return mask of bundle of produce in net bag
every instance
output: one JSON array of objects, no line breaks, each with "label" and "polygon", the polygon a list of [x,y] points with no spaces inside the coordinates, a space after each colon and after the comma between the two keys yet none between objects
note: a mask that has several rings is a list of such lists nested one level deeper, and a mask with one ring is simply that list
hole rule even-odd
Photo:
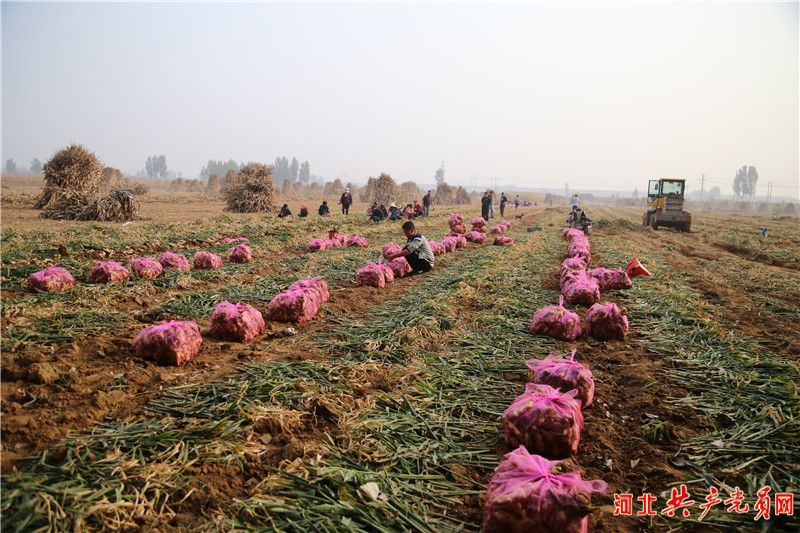
[{"label": "bundle of produce in net bag", "polygon": [[209,252],[196,252],[193,257],[193,265],[195,269],[217,269],[222,267],[222,260],[220,256]]},{"label": "bundle of produce in net bag", "polygon": [[329,249],[331,244],[324,239],[313,239],[309,242],[308,247],[309,251],[312,252]]},{"label": "bundle of produce in net bag", "polygon": [[466,233],[467,229],[465,225],[463,224],[458,224],[451,226],[451,231],[449,235],[454,236],[462,235]]},{"label": "bundle of produce in net bag", "polygon": [[511,226],[511,224],[509,221],[505,220],[498,225],[504,228],[502,229],[505,231],[506,231],[510,230]]},{"label": "bundle of produce in net bag", "polygon": [[450,253],[456,251],[456,239],[448,236],[441,239],[440,243],[444,246],[446,253]]},{"label": "bundle of produce in net bag", "polygon": [[439,256],[443,254],[447,251],[445,246],[440,242],[435,241],[431,240],[429,244],[434,256]]},{"label": "bundle of produce in net bag", "polygon": [[199,351],[202,341],[199,329],[196,323],[192,321],[185,321],[181,322],[172,321],[146,327],[138,334],[134,341],[134,349],[138,357],[153,359],[163,364],[178,365],[193,359]]},{"label": "bundle of produce in net bag", "polygon": [[334,239],[329,237],[322,240],[325,242],[326,249],[337,248],[342,246],[337,238]]},{"label": "bundle of produce in net bag", "polygon": [[581,271],[571,271],[577,275],[575,279],[565,283],[562,292],[567,302],[574,305],[583,305],[588,307],[600,301],[600,295],[599,286],[595,280]]},{"label": "bundle of produce in net bag", "polygon": [[624,340],[625,336],[628,331],[629,327],[625,309],[620,309],[615,303],[595,303],[589,310],[586,316],[586,333],[594,338],[602,340]]},{"label": "bundle of produce in net bag", "polygon": [[359,235],[354,235],[347,240],[347,246],[354,247],[360,247],[364,248],[368,246],[367,240]]},{"label": "bundle of produce in net bag", "polygon": [[480,228],[483,228],[485,233],[486,221],[483,217],[477,217],[471,220],[472,228],[473,231],[480,231],[479,227]]},{"label": "bundle of produce in net bag", "polygon": [[238,245],[227,250],[228,258],[229,262],[234,263],[248,263],[252,261],[252,251],[250,247],[246,244],[243,243]]},{"label": "bundle of produce in net bag", "polygon": [[562,461],[551,461],[529,452],[521,446],[505,456],[507,460],[501,462],[488,484],[484,508],[483,533],[587,533],[589,506],[592,492],[606,492],[607,484],[601,480],[583,481],[579,472],[565,470],[569,463]]},{"label": "bundle of produce in net bag", "polygon": [[411,272],[412,269],[404,257],[399,257],[386,263],[392,270],[394,275],[395,279],[404,277],[406,273]]},{"label": "bundle of produce in net bag", "polygon": [[528,451],[555,458],[567,457],[577,452],[583,421],[580,401],[575,399],[579,391],[561,392],[548,385],[533,383],[527,383],[525,392],[514,400],[502,415],[503,428],[506,442],[513,447],[523,445]]},{"label": "bundle of produce in net bag", "polygon": [[235,238],[226,238],[222,241],[229,244],[232,243],[240,242],[243,243],[249,243],[249,239],[244,237],[239,237]]},{"label": "bundle of produce in net bag", "polygon": [[581,257],[568,257],[562,262],[561,269],[562,271],[566,269],[573,270],[585,270],[587,265],[585,259]]},{"label": "bundle of produce in net bag", "polygon": [[579,257],[584,259],[587,264],[591,261],[591,256],[590,249],[586,246],[582,244],[571,244],[568,248],[567,252],[567,256],[572,258]]},{"label": "bundle of produce in net bag", "polygon": [[383,270],[384,277],[385,283],[391,283],[395,280],[394,272],[393,268],[387,263],[376,265]]},{"label": "bundle of produce in net bag", "polygon": [[292,289],[288,289],[279,293],[272,299],[268,305],[268,313],[270,320],[300,323],[307,322],[313,319],[319,309],[320,304],[322,303],[319,291],[308,288],[299,287]]},{"label": "bundle of produce in net bag", "polygon": [[545,384],[565,392],[572,390],[578,390],[576,398],[580,400],[583,409],[592,404],[595,387],[592,373],[586,364],[573,361],[578,349],[574,349],[568,359],[559,358],[554,354],[550,354],[543,360],[532,359],[526,362],[526,366],[531,370],[530,374],[534,383]]},{"label": "bundle of produce in net bag", "polygon": [[448,218],[448,225],[452,228],[455,226],[464,224],[464,219],[462,215],[457,213],[452,213]]},{"label": "bundle of produce in net bag", "polygon": [[392,242],[388,244],[383,246],[382,251],[383,256],[386,257],[389,255],[401,252],[403,248],[399,246]]},{"label": "bundle of produce in net bag", "polygon": [[88,283],[99,283],[104,284],[118,282],[124,280],[130,275],[130,271],[119,262],[103,262],[95,261],[96,266],[89,272],[88,279]]},{"label": "bundle of produce in net bag", "polygon": [[502,236],[498,236],[500,237],[496,237],[493,244],[496,245],[516,245],[515,241],[512,239],[508,237]]},{"label": "bundle of produce in net bag", "polygon": [[34,292],[37,290],[44,291],[64,291],[73,287],[75,283],[75,279],[70,272],[62,267],[52,266],[40,271],[30,274],[27,279],[27,286],[29,291]]},{"label": "bundle of produce in net bag", "polygon": [[456,245],[456,249],[462,249],[466,247],[467,241],[466,237],[463,235],[456,235],[458,236],[453,236]]},{"label": "bundle of produce in net bag", "polygon": [[170,252],[164,252],[158,260],[164,269],[172,269],[180,271],[190,271],[191,267],[188,262],[185,256]]},{"label": "bundle of produce in net bag", "polygon": [[370,264],[356,271],[356,282],[357,286],[371,286],[379,288],[384,288],[386,283],[383,269],[374,264]]},{"label": "bundle of produce in net bag", "polygon": [[563,232],[564,239],[571,240],[577,237],[584,237],[584,232],[581,230],[573,228],[566,228]]},{"label": "bundle of produce in net bag", "polygon": [[603,267],[599,267],[586,272],[592,277],[597,280],[602,292],[613,290],[623,290],[632,288],[632,281],[626,272],[622,269],[614,271]]},{"label": "bundle of produce in net bag", "polygon": [[481,232],[475,231],[471,231],[465,235],[465,239],[470,242],[480,244],[485,243],[487,239],[486,234]]},{"label": "bundle of produce in net bag", "polygon": [[255,308],[239,303],[234,304],[224,301],[217,304],[209,320],[208,334],[214,338],[225,341],[248,342],[257,336],[262,330],[264,326],[264,321],[261,313]]},{"label": "bundle of produce in net bag", "polygon": [[504,226],[498,225],[494,225],[496,226],[491,226],[489,230],[489,233],[495,234],[499,234],[505,231],[505,230]]},{"label": "bundle of produce in net bag", "polygon": [[319,295],[319,304],[329,301],[329,292],[327,282],[319,277],[297,280],[288,287],[289,291],[300,288],[316,291]]},{"label": "bundle of produce in net bag", "polygon": [[558,306],[551,306],[545,307],[536,311],[529,329],[530,333],[536,335],[543,335],[566,341],[571,341],[576,339],[582,334],[581,320],[578,314],[567,310],[563,305],[564,299],[563,294],[560,298]]},{"label": "bundle of produce in net bag", "polygon": [[135,258],[130,261],[129,266],[132,273],[136,277],[148,280],[157,279],[163,272],[163,266],[154,258]]}]

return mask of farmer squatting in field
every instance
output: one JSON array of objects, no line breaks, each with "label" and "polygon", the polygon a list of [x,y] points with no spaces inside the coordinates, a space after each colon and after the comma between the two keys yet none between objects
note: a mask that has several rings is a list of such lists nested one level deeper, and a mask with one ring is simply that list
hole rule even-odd
[{"label": "farmer squatting in field", "polygon": [[431,248],[427,240],[421,233],[417,232],[413,222],[408,221],[403,224],[402,228],[404,233],[407,238],[407,242],[400,252],[388,255],[384,258],[389,261],[399,257],[404,257],[413,270],[409,275],[411,276],[431,271],[434,264],[434,256]]}]

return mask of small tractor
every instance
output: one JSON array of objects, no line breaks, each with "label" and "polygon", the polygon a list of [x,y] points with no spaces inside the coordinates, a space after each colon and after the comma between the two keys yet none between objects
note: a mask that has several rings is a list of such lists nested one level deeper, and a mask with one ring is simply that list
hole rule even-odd
[{"label": "small tractor", "polygon": [[657,230],[660,227],[672,227],[679,231],[690,232],[692,219],[691,214],[683,210],[684,206],[685,179],[660,179],[649,181],[647,201],[647,209],[643,216],[642,225],[648,225]]}]

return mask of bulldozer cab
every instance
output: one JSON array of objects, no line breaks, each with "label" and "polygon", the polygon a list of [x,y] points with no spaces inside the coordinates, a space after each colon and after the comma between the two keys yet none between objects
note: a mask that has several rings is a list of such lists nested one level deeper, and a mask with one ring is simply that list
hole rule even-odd
[{"label": "bulldozer cab", "polygon": [[690,231],[691,221],[691,214],[684,211],[685,179],[660,179],[658,180],[650,180],[648,186],[647,209],[643,217],[643,225],[649,225],[656,230],[659,226],[672,227],[681,231]]}]

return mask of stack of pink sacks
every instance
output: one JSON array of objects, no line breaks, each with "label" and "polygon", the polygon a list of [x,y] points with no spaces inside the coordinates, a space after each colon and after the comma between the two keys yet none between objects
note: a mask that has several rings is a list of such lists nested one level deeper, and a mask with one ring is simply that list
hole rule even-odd
[{"label": "stack of pink sacks", "polygon": [[500,224],[491,227],[489,231],[494,234],[499,234],[509,230],[511,226],[511,222],[503,220]]},{"label": "stack of pink sacks", "polygon": [[327,283],[319,278],[299,280],[288,287],[288,289],[276,295],[270,302],[268,306],[268,315],[271,320],[301,323],[312,320],[318,311],[321,304],[328,301],[329,295]]},{"label": "stack of pink sacks", "polygon": [[[400,273],[401,277],[411,270],[410,266],[404,258],[397,258],[387,263],[378,264],[371,261],[368,261],[366,266],[356,271],[356,286],[370,286],[378,288],[384,288],[386,284],[394,281],[396,272]],[[402,259],[402,262],[398,261]]]},{"label": "stack of pink sacks", "polygon": [[452,213],[448,219],[448,224],[451,230],[450,236],[457,236],[462,235],[466,233],[466,227],[464,224],[464,220],[463,216],[457,213]]},{"label": "stack of pink sacks", "polygon": [[368,245],[366,239],[358,235],[350,237],[344,235],[340,235],[335,238],[328,237],[320,239],[313,239],[309,242],[308,247],[309,251],[311,252],[349,246],[356,247],[367,247]]},{"label": "stack of pink sacks", "polygon": [[562,264],[560,275],[560,283],[563,295],[568,303],[590,306],[599,301],[600,297],[599,283],[587,274],[586,267],[591,258],[589,242],[580,230],[569,228],[564,231],[564,236],[571,241],[567,253],[568,257]]},{"label": "stack of pink sacks", "polygon": [[477,217],[471,220],[472,227],[470,231],[477,232],[486,233],[486,220],[482,217]]}]

